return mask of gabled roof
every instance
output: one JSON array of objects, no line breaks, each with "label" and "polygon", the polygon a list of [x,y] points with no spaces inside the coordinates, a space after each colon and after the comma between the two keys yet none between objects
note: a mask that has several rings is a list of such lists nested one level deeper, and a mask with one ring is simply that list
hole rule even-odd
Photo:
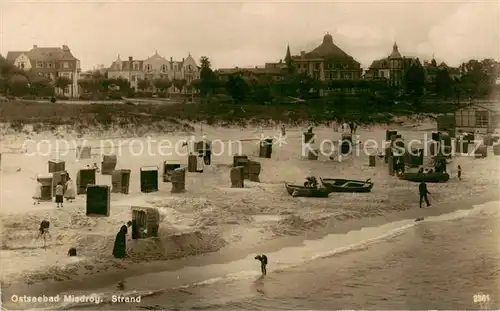
[{"label": "gabled roof", "polygon": [[57,47],[36,47],[27,52],[28,57],[32,60],[39,61],[62,60],[77,60],[72,54],[69,49],[64,49]]},{"label": "gabled roof", "polygon": [[27,54],[27,52],[23,51],[10,51],[7,53],[6,60],[6,61],[10,63],[14,63],[17,58],[22,54]]},{"label": "gabled roof", "polygon": [[479,100],[476,102],[472,103],[468,103],[464,105],[463,105],[458,109],[468,108],[473,106],[485,109],[486,110],[487,110],[498,113],[500,112],[500,103],[493,101],[487,101],[489,100],[483,101]]},{"label": "gabled roof", "polygon": [[153,60],[161,60],[165,62],[167,62],[167,61],[164,57],[160,56],[156,51],[155,54],[151,56],[145,60],[143,61],[146,62]]}]

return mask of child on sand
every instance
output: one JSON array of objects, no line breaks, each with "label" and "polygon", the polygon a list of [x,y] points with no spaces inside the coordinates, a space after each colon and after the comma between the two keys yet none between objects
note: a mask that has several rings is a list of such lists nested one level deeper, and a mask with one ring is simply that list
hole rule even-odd
[{"label": "child on sand", "polygon": [[461,167],[459,164],[457,168],[458,170],[457,176],[460,181],[461,181],[461,176],[462,174]]},{"label": "child on sand", "polygon": [[62,209],[63,205],[63,202],[64,188],[61,182],[58,182],[58,183],[55,189],[55,199],[57,206],[57,208],[61,207]]},{"label": "child on sand", "polygon": [[66,182],[65,187],[66,189],[64,193],[64,197],[67,201],[72,202],[75,198],[75,190],[73,184],[73,183],[70,177],[68,177],[68,179]]}]

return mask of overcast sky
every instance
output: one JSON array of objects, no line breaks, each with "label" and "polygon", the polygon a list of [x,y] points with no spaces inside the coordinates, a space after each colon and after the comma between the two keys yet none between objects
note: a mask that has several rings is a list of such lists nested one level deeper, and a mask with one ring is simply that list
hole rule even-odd
[{"label": "overcast sky", "polygon": [[1,0],[0,50],[3,56],[9,51],[29,50],[34,43],[40,46],[54,46],[69,45],[75,57],[80,58],[83,69],[89,69],[98,64],[109,66],[119,53],[124,60],[129,56],[142,60],[157,51],[162,56],[179,60],[190,52],[197,61],[202,56],[209,56],[214,67],[255,66],[284,58],[288,42],[294,55],[303,50],[309,50],[320,44],[325,33],[329,32],[338,46],[366,66],[373,60],[389,54],[395,39],[402,54],[430,59],[433,53],[438,61],[444,60],[451,65],[456,65],[471,58],[493,58],[498,60],[500,43],[499,0],[461,2],[429,1],[422,0],[410,2],[396,1],[354,1],[280,2],[276,1],[250,2],[212,1],[192,3],[148,0],[121,2],[110,1],[104,2],[85,0],[74,1],[28,2]]}]

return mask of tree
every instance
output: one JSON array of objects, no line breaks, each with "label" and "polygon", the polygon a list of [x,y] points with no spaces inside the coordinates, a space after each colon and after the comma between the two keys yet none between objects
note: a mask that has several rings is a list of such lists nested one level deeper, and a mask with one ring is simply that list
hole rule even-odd
[{"label": "tree", "polygon": [[160,79],[155,79],[153,82],[154,87],[161,92],[167,92],[168,90],[172,85],[172,81],[171,81],[167,78],[158,78]]},{"label": "tree", "polygon": [[482,97],[490,94],[493,90],[497,79],[499,75],[500,64],[491,59],[485,59],[481,61],[472,59],[460,66],[461,71],[460,86],[461,91],[471,97]]},{"label": "tree", "polygon": [[42,76],[37,75],[30,79],[30,87],[32,95],[44,97],[45,96],[53,96],[54,94],[54,88],[50,80]]},{"label": "tree", "polygon": [[219,86],[220,85],[216,75],[211,68],[210,60],[205,56],[200,57],[200,78],[192,84],[199,92],[201,96],[207,99],[210,95],[214,93]]},{"label": "tree", "polygon": [[23,75],[16,74],[11,76],[10,76],[8,80],[8,88],[10,93],[15,96],[21,96],[25,95],[29,93],[29,80]]},{"label": "tree", "polygon": [[282,96],[300,97],[302,98],[317,97],[318,91],[321,89],[322,83],[318,80],[312,77],[306,73],[300,73],[296,72],[296,73],[287,74],[284,78],[276,83],[277,92]]},{"label": "tree", "polygon": [[151,86],[151,81],[146,79],[140,79],[139,81],[138,79],[137,85],[138,89],[144,92],[144,91],[148,90]]},{"label": "tree", "polygon": [[449,71],[447,68],[439,68],[436,73],[435,79],[434,82],[434,89],[436,94],[441,97],[446,98],[450,96],[453,92],[453,83],[454,83]]},{"label": "tree", "polygon": [[417,97],[417,98],[423,95],[425,86],[425,72],[423,67],[417,58],[417,61],[408,66],[405,72],[404,77],[404,84],[406,93],[413,96]]},{"label": "tree", "polygon": [[[62,90],[63,94],[64,94],[67,87],[72,84],[72,82],[69,78],[62,76],[61,77],[57,77],[54,83],[54,86],[59,89]],[[71,96],[73,95],[72,93]]]},{"label": "tree", "polygon": [[236,75],[231,75],[225,85],[226,90],[235,102],[239,103],[244,100],[247,96],[249,91],[249,86],[245,80],[238,74],[234,74]]},{"label": "tree", "polygon": [[127,79],[120,77],[116,78],[107,78],[103,80],[103,84],[108,86],[106,87],[108,88],[114,86],[118,88],[121,91],[129,91],[131,87],[130,84],[130,83]]},{"label": "tree", "polygon": [[94,93],[99,91],[100,87],[100,85],[98,85],[97,81],[93,79],[85,78],[87,79],[82,79],[78,81],[78,84],[84,93]]},{"label": "tree", "polygon": [[273,82],[271,78],[265,76],[258,79],[253,79],[248,83],[249,89],[249,97],[257,103],[262,104],[268,103],[273,100],[272,87]]},{"label": "tree", "polygon": [[185,86],[186,86],[187,82],[185,79],[174,79],[172,83],[173,83],[174,87],[181,93]]}]

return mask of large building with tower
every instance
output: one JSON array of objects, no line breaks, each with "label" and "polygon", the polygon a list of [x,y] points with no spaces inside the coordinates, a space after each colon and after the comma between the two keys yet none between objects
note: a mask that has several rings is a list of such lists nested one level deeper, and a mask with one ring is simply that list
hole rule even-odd
[{"label": "large building with tower", "polygon": [[291,55],[289,44],[286,51],[285,60],[285,64],[292,64],[300,72],[304,72],[321,81],[338,80],[358,80],[362,78],[363,71],[360,64],[353,57],[342,50],[334,43],[332,35],[328,33],[324,36],[322,43],[310,52],[301,51],[299,55]]}]

